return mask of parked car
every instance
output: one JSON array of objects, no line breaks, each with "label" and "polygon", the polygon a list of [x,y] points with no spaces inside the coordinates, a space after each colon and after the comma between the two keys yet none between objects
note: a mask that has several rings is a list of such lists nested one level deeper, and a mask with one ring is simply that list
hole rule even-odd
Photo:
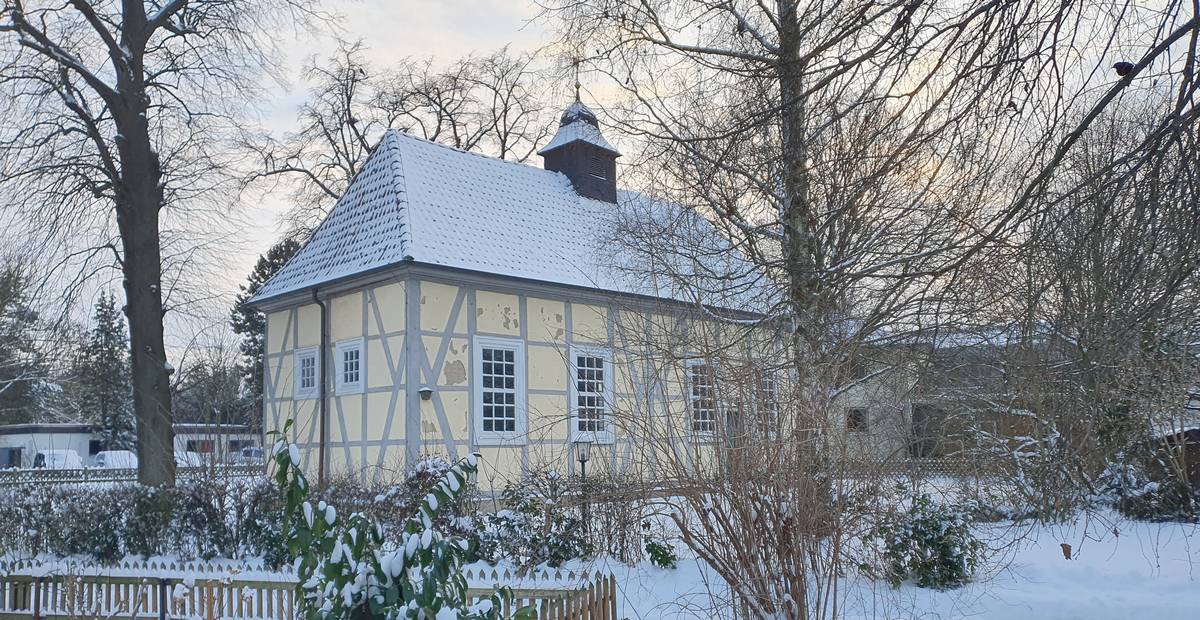
[{"label": "parked car", "polygon": [[197,452],[187,451],[176,451],[175,454],[176,467],[203,467],[205,464],[205,459],[203,454]]},{"label": "parked car", "polygon": [[101,451],[96,454],[94,458],[94,466],[98,468],[136,469],[138,466],[138,460],[136,454],[131,451],[125,450],[113,450],[109,451]]},{"label": "parked car", "polygon": [[241,451],[238,461],[239,464],[245,464],[250,465],[263,463],[264,457],[263,449],[259,447],[244,447]]},{"label": "parked car", "polygon": [[75,450],[63,449],[61,450],[43,450],[36,453],[34,458],[33,465],[34,468],[56,469],[83,469],[84,465],[83,460]]}]

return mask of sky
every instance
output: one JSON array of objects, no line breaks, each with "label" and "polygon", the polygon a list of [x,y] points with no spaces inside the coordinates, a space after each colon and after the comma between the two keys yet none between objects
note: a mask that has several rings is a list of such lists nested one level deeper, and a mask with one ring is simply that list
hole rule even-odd
[{"label": "sky", "polygon": [[[475,52],[489,53],[509,44],[514,51],[534,50],[548,41],[548,30],[543,23],[531,23],[541,10],[531,0],[342,0],[324,5],[340,15],[340,31],[315,38],[306,35],[280,44],[287,49],[286,86],[274,85],[267,91],[268,99],[262,102],[262,123],[268,129],[279,134],[295,129],[297,106],[305,99],[307,86],[301,71],[307,58],[327,56],[336,49],[336,36],[349,41],[361,40],[366,49],[365,55],[374,65],[383,66],[407,57],[433,57],[438,62],[449,62]],[[230,241],[221,275],[216,275],[230,302],[259,255],[265,252],[281,233],[280,214],[288,207],[283,190],[272,194],[248,197],[242,219],[248,224],[242,232],[246,238]],[[175,326],[175,340],[189,337],[196,324]],[[214,318],[223,321],[223,314]]]}]

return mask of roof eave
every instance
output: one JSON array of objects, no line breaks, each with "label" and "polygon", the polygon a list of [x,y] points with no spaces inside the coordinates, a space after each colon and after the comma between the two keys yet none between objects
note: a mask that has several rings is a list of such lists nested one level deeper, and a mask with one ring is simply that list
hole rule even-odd
[{"label": "roof eave", "polygon": [[[681,308],[697,308],[695,303],[669,298],[604,288],[547,281],[524,277],[500,274],[418,261],[407,256],[404,261],[392,263],[361,272],[332,279],[310,286],[281,293],[247,304],[260,311],[266,312],[307,303],[314,289],[321,290],[337,289],[355,283],[347,289],[355,289],[368,286],[371,282],[355,282],[398,270],[418,269],[449,274],[457,274],[505,281],[514,285],[533,285],[603,296],[637,300],[651,304],[658,304]],[[741,309],[710,305],[704,305],[707,309],[729,314],[729,318],[743,320],[766,319],[767,315]],[[403,276],[407,273],[401,272],[388,275]]]}]

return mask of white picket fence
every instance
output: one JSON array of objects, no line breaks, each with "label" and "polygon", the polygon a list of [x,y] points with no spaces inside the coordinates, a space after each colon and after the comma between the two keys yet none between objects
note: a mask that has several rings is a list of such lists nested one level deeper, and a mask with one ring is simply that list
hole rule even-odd
[{"label": "white picket fence", "polygon": [[[288,568],[277,571],[256,570],[231,563],[186,562],[127,562],[108,567],[57,562],[16,561],[0,564],[0,620],[23,618],[157,618],[161,620],[180,618],[219,619],[290,620],[298,617],[295,573]],[[523,575],[508,569],[486,569],[468,570],[465,575],[473,601],[492,595],[498,585],[511,587],[513,600],[505,616],[522,607],[533,606],[542,620],[616,620],[616,587],[612,575],[566,571],[541,571]]]}]

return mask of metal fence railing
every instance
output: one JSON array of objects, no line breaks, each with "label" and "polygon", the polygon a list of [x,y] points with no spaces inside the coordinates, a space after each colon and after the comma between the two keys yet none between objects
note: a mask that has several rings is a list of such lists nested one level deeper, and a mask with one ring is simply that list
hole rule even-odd
[{"label": "metal fence railing", "polygon": [[[137,469],[84,468],[82,469],[10,469],[0,470],[0,486],[10,486],[28,484],[68,484],[122,482],[132,482],[137,480]],[[198,467],[178,467],[177,476],[181,479],[211,477],[249,477],[260,476],[265,473],[265,468],[261,463],[250,465],[217,465]]]}]

